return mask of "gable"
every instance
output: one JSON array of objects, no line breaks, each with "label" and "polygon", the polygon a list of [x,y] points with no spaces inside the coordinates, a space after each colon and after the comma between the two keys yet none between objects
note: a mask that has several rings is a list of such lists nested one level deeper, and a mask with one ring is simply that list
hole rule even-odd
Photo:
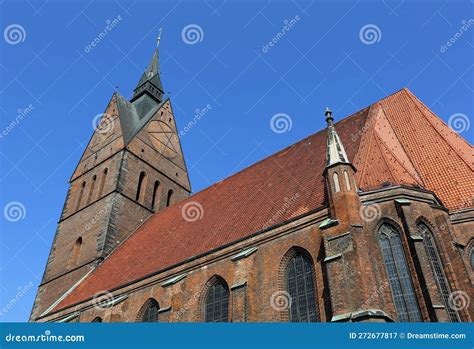
[{"label": "gable", "polygon": [[137,156],[143,159],[156,168],[166,176],[176,182],[189,191],[190,191],[190,184],[187,172],[184,158],[174,115],[172,110],[170,101],[166,100],[155,110],[151,118],[148,118],[147,121],[133,138],[128,145],[128,149]]},{"label": "gable", "polygon": [[72,181],[79,176],[88,170],[104,160],[122,148],[124,144],[123,141],[121,124],[117,102],[117,94],[114,94],[111,99],[104,112],[95,116],[92,123],[95,128],[90,140],[71,178]]}]

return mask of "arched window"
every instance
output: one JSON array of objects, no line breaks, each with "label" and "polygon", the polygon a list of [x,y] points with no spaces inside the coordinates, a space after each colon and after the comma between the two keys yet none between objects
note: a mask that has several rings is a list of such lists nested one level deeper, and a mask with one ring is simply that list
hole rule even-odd
[{"label": "arched window", "polygon": [[139,176],[137,188],[136,197],[136,201],[140,201],[143,195],[142,194],[142,188],[145,187],[145,183],[146,173],[143,171],[141,171]]},{"label": "arched window", "polygon": [[158,303],[155,299],[149,298],[142,307],[139,313],[138,320],[140,322],[158,322],[159,312],[159,305]]},{"label": "arched window", "polygon": [[90,187],[89,194],[87,200],[87,204],[89,204],[92,198],[94,189],[95,187],[96,180],[97,178],[95,174],[92,178],[92,182]]},{"label": "arched window", "polygon": [[205,302],[205,322],[228,322],[229,320],[228,312],[229,304],[229,291],[227,286],[223,280],[216,278],[212,283],[209,288],[206,295]]},{"label": "arched window", "polygon": [[94,322],[102,322],[102,319],[100,317],[96,317],[91,321]]},{"label": "arched window", "polygon": [[349,178],[347,171],[344,171],[344,177],[346,185],[347,190],[349,191],[351,190],[351,186]]},{"label": "arched window", "polygon": [[172,201],[173,194],[173,190],[170,189],[168,192],[166,205],[167,207],[171,205]]},{"label": "arched window", "polygon": [[100,185],[99,187],[98,198],[100,198],[102,196],[105,184],[106,179],[108,172],[108,168],[105,168],[103,171],[103,172]]},{"label": "arched window", "polygon": [[333,175],[334,186],[335,188],[335,192],[339,192],[340,190],[339,177],[337,173],[335,172]]},{"label": "arched window", "polygon": [[404,322],[422,321],[418,305],[408,266],[399,232],[393,226],[384,223],[380,228],[379,233],[379,242],[386,270],[388,276],[395,307],[399,321]]},{"label": "arched window", "polygon": [[319,316],[316,304],[316,300],[314,276],[314,269],[312,263],[309,258],[301,253],[296,253],[289,261],[287,265],[286,272],[287,291],[289,294],[291,301],[289,311],[289,318],[291,322],[314,322],[319,321]]},{"label": "arched window", "polygon": [[427,255],[434,275],[446,310],[449,318],[451,322],[458,322],[459,320],[457,312],[450,306],[449,297],[451,293],[449,285],[446,278],[443,270],[443,266],[441,261],[431,232],[427,226],[423,223],[419,223],[417,226],[419,234],[423,237],[423,242],[425,249]]},{"label": "arched window", "polygon": [[159,192],[160,183],[159,181],[155,181],[154,186],[152,199],[151,208],[153,211],[155,208],[159,208],[159,204],[160,196],[158,190]]},{"label": "arched window", "polygon": [[71,268],[75,267],[77,265],[80,255],[82,244],[82,237],[79,237],[75,242],[72,248],[71,253],[69,257],[68,263],[68,267]]},{"label": "arched window", "polygon": [[85,180],[84,182],[82,182],[80,190],[79,195],[77,202],[76,209],[77,210],[80,208],[82,199],[86,184]]}]

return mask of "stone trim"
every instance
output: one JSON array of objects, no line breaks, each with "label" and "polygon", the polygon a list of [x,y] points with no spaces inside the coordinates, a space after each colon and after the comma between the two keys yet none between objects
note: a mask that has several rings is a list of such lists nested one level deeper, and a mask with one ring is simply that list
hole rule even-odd
[{"label": "stone trim", "polygon": [[339,221],[336,219],[334,219],[328,218],[324,220],[319,226],[320,229],[325,229],[339,224]]},{"label": "stone trim", "polygon": [[164,288],[175,284],[187,277],[188,274],[187,273],[183,273],[176,276],[170,278],[161,283],[161,287],[163,287]]},{"label": "stone trim", "polygon": [[338,254],[326,257],[324,260],[325,263],[326,261],[326,263],[342,257],[342,253],[338,253]]},{"label": "stone trim", "polygon": [[258,250],[258,247],[253,247],[246,249],[236,254],[235,256],[231,257],[232,262],[233,261],[236,261],[247,257],[254,253]]}]

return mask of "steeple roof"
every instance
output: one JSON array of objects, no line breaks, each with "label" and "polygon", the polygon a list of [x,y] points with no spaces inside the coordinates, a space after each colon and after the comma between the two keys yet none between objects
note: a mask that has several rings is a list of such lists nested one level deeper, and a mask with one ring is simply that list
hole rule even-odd
[{"label": "steeple roof", "polygon": [[333,123],[332,111],[327,108],[325,113],[326,117],[327,127],[327,135],[326,158],[327,162],[326,165],[327,167],[339,163],[349,163],[346,152]]},{"label": "steeple roof", "polygon": [[145,71],[142,75],[134,91],[132,102],[144,94],[149,94],[159,102],[162,102],[164,92],[160,76],[159,59],[159,50],[156,46],[151,62]]}]

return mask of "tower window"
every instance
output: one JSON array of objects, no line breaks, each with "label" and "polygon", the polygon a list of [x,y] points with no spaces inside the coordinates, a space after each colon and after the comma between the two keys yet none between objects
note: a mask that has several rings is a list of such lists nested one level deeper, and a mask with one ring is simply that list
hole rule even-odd
[{"label": "tower window", "polygon": [[349,191],[351,190],[351,186],[349,178],[347,171],[344,171],[344,177],[346,185],[347,190]]},{"label": "tower window", "polygon": [[75,242],[72,248],[71,254],[70,254],[68,263],[68,267],[71,268],[75,267],[78,263],[82,246],[82,237],[79,237]]},{"label": "tower window", "polygon": [[443,302],[449,318],[451,322],[458,322],[459,320],[457,312],[450,306],[449,297],[451,293],[450,288],[444,273],[442,263],[435,245],[434,239],[431,232],[427,226],[420,222],[417,226],[419,234],[423,237],[423,242],[425,249],[427,255],[430,262],[431,268],[435,277]]},{"label": "tower window", "polygon": [[92,178],[92,181],[89,193],[87,200],[87,204],[89,204],[92,198],[94,189],[95,187],[96,180],[97,178],[95,174]]},{"label": "tower window", "polygon": [[159,314],[159,306],[158,302],[154,299],[150,298],[145,303],[139,313],[139,317],[138,321],[141,322],[158,322]]},{"label": "tower window", "polygon": [[399,232],[395,228],[387,224],[383,224],[379,231],[379,242],[390,285],[395,307],[399,321],[404,322],[414,322],[421,321],[421,316],[418,305],[407,262]]},{"label": "tower window", "polygon": [[108,171],[108,168],[105,168],[103,171],[103,172],[100,185],[99,187],[98,198],[100,198],[102,196],[104,188],[107,175]]},{"label": "tower window", "polygon": [[171,205],[173,196],[173,190],[170,189],[168,192],[166,205],[167,207]]},{"label": "tower window", "polygon": [[77,202],[76,209],[77,210],[80,208],[82,199],[84,192],[86,184],[85,180],[84,182],[82,182],[80,190],[79,195]]},{"label": "tower window", "polygon": [[160,196],[158,190],[159,192],[160,183],[159,181],[155,181],[154,186],[152,199],[151,208],[153,211],[155,208],[159,208],[159,204]]},{"label": "tower window", "polygon": [[337,173],[335,172],[334,171],[333,177],[335,192],[339,192],[340,190],[339,177]]},{"label": "tower window", "polygon": [[224,281],[216,278],[212,285],[210,287],[207,293],[205,301],[205,322],[228,322],[229,294],[228,288]]},{"label": "tower window", "polygon": [[141,201],[143,194],[142,196],[143,187],[145,187],[146,172],[142,171],[139,176],[137,188],[136,197],[136,201]]},{"label": "tower window", "polygon": [[102,318],[98,317],[96,317],[91,321],[94,322],[102,322]]},{"label": "tower window", "polygon": [[291,322],[314,322],[319,321],[319,317],[318,310],[316,306],[316,301],[314,277],[314,269],[310,259],[299,252],[292,257],[287,266],[286,272],[287,290],[290,296],[291,301],[289,311],[289,318]]}]

